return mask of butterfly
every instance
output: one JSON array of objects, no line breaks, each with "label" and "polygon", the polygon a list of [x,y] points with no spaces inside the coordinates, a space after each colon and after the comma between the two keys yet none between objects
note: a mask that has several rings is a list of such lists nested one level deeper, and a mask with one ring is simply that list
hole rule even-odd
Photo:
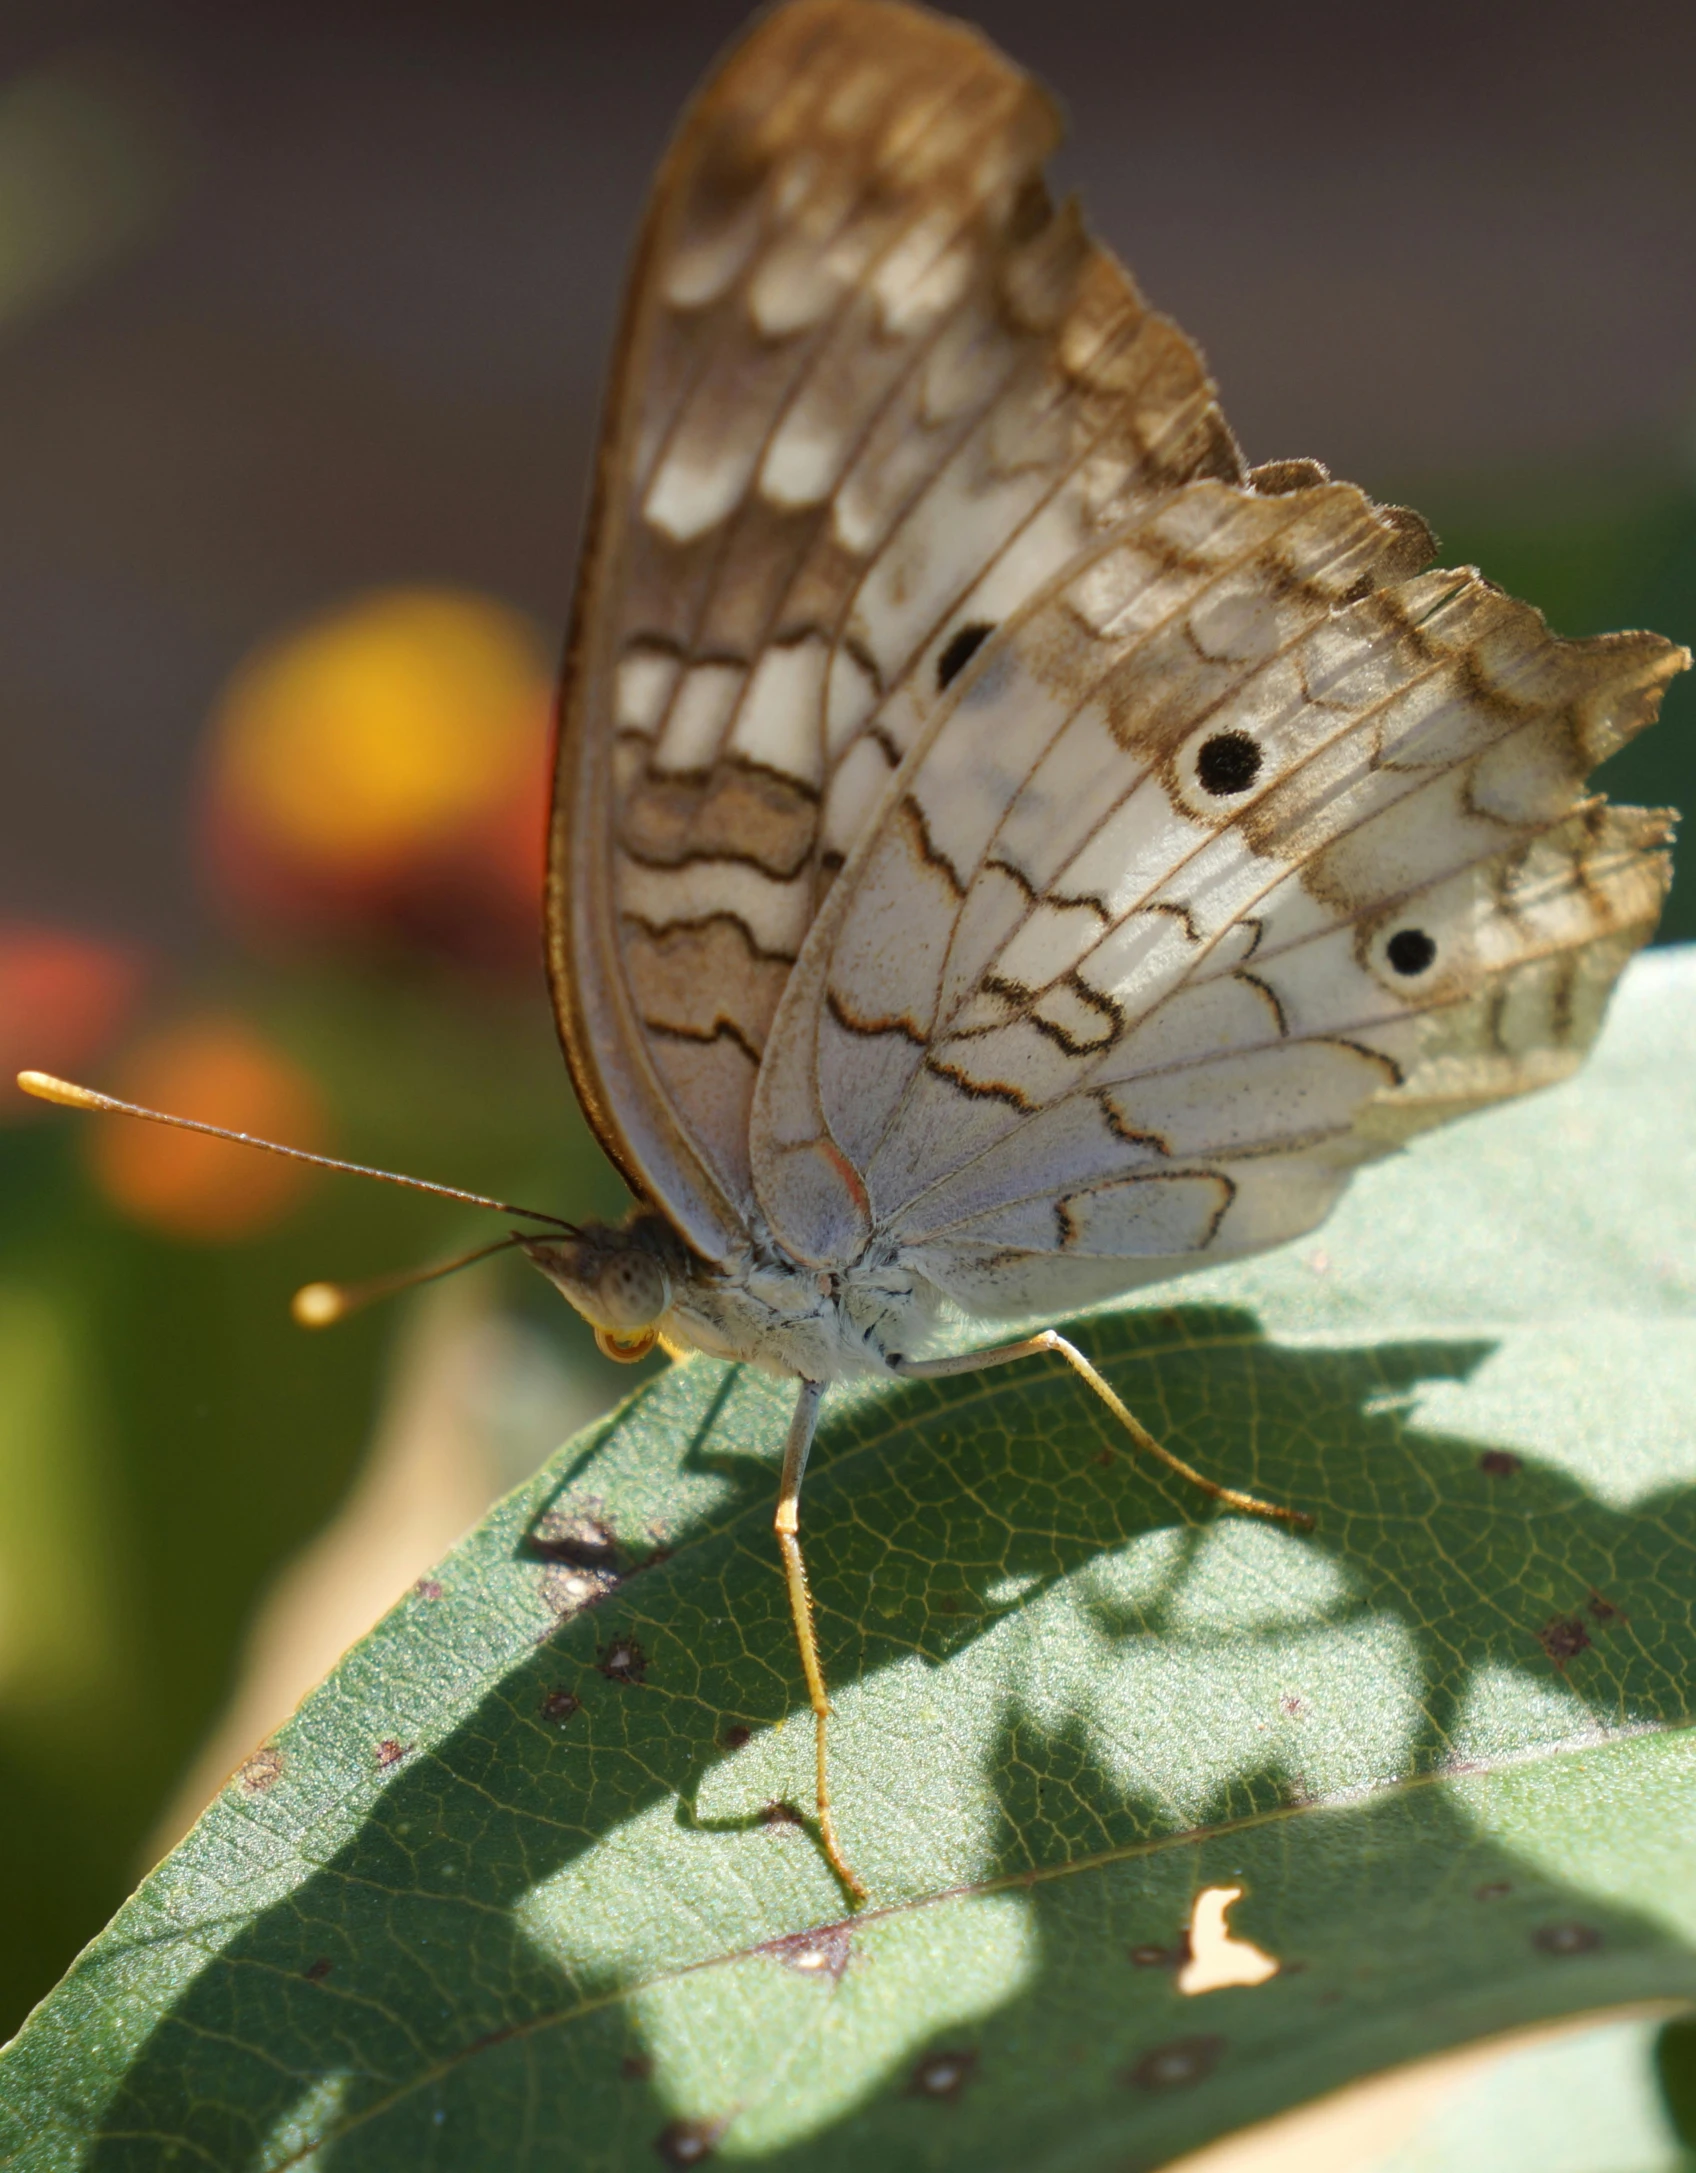
[{"label": "butterfly", "polygon": [[1288,1241],[1322,1221],[1356,1169],[1432,1125],[1563,1078],[1581,1061],[1624,963],[1652,934],[1669,877],[1670,817],[1585,795],[1586,773],[1648,723],[1687,653],[1649,632],[1567,642],[1473,570],[1437,571],[1427,525],[1298,459],[1246,467],[1197,352],[1042,179],[1062,130],[1049,97],[973,30],[896,0],[793,0],[761,18],[698,93],[661,168],[638,245],[613,366],[564,681],[545,925],[552,995],[577,1096],[638,1204],[621,1227],[567,1225],[520,1242],[617,1358],[688,1348],[765,1367],[797,1383],[775,1523],[815,1729],[818,1834],[850,1896],[864,1895],[837,1835],[826,1766],[828,1704],[798,1531],[802,1478],[826,1389],[840,1379],[936,1377],[1050,1352],[1069,1363],[1145,1451],[1239,1510],[1307,1521],[1195,1474],[1152,1439],[1078,1350],[1050,1330],[959,1355],[921,1356],[944,1314],[1029,1322]]},{"label": "butterfly", "polygon": [[1651,935],[1668,879],[1669,817],[1584,796],[1587,771],[1647,723],[1685,654],[1651,633],[1567,642],[1473,571],[1438,572],[1426,524],[1296,459],[1246,469],[1197,352],[1042,180],[1061,128],[1048,96],[972,30],[893,0],[797,0],[762,19],[698,94],[659,173],[638,246],[613,368],[564,684],[546,929],[553,996],[576,1093],[640,1205],[626,1225],[526,1245],[615,1356],[667,1342],[770,1368],[798,1382],[775,1521],[817,1734],[819,1832],[852,1894],[826,1783],[826,1698],[798,1537],[801,1479],[827,1385],[848,1376],[934,1376],[1055,1351],[1153,1448],[1088,1362],[1052,1332],[941,1360],[916,1355],[944,1309],[983,1319],[1052,1315],[1294,1238],[1323,1219],[1356,1168],[1433,1124],[1561,1078],[1579,1062],[1624,962]]}]

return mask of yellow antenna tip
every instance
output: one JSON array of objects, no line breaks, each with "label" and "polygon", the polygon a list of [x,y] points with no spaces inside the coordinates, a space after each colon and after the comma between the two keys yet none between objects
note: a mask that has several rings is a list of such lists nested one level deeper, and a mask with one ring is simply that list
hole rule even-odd
[{"label": "yellow antenna tip", "polygon": [[49,1074],[33,1070],[24,1070],[17,1074],[16,1083],[22,1091],[36,1098],[68,1107],[97,1110],[105,1106],[106,1098]]},{"label": "yellow antenna tip", "polygon": [[314,1282],[301,1287],[291,1299],[291,1314],[297,1324],[310,1328],[324,1327],[335,1323],[349,1310],[342,1292],[336,1285],[325,1282]]}]

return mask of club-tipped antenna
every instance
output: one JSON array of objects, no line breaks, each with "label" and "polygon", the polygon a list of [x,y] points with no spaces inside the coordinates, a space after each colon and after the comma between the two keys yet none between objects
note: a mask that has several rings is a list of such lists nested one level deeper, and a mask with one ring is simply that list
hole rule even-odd
[{"label": "club-tipped antenna", "polygon": [[26,1070],[16,1075],[19,1089],[43,1101],[94,1112],[122,1114],[268,1152],[337,1172],[357,1175],[502,1214],[542,1222],[570,1235],[577,1235],[577,1226],[556,1215],[449,1186],[277,1143],[201,1121],[158,1111],[67,1082],[44,1072]]},{"label": "club-tipped antenna", "polygon": [[388,1273],[353,1283],[311,1282],[296,1291],[291,1301],[291,1314],[298,1325],[314,1329],[330,1326],[372,1303],[441,1278],[525,1242],[526,1233],[518,1232],[435,1265]]}]

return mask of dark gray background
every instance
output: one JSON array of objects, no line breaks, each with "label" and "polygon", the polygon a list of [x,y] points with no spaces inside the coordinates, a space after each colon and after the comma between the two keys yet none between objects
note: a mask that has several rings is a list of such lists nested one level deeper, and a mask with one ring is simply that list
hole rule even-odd
[{"label": "dark gray background", "polygon": [[[563,615],[603,355],[640,196],[681,98],[744,14],[734,0],[373,5],[9,0],[0,23],[0,79],[83,62],[137,83],[181,182],[152,234],[34,313],[0,326],[0,909],[137,933],[191,953],[207,939],[183,842],[194,748],[217,685],[251,642],[358,586],[416,578],[465,582],[508,596],[556,628]],[[1204,343],[1251,458],[1312,453],[1385,495],[1533,486],[1559,511],[1612,478],[1682,488],[1696,410],[1696,8],[1682,4],[1214,7],[990,0],[976,18],[1060,93],[1074,120],[1065,173],[1152,297]]]}]

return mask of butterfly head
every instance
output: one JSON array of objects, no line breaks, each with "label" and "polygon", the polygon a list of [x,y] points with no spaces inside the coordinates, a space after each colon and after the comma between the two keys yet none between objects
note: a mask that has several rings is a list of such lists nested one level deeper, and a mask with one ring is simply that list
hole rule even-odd
[{"label": "butterfly head", "polygon": [[521,1248],[591,1326],[602,1353],[620,1362],[635,1362],[652,1350],[659,1338],[659,1326],[673,1299],[675,1242],[665,1224],[652,1214],[639,1214],[623,1227],[587,1223],[567,1237],[525,1237]]}]

